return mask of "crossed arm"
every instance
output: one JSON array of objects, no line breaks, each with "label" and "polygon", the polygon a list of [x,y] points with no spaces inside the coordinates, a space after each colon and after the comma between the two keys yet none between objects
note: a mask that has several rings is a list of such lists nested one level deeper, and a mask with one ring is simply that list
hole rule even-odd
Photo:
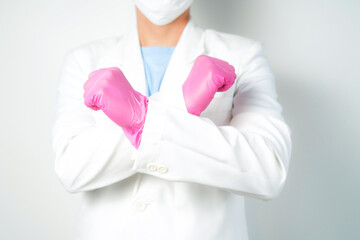
[{"label": "crossed arm", "polygon": [[[92,111],[84,105],[83,92],[83,82],[87,77],[79,68],[79,64],[71,53],[66,57],[59,84],[57,106],[53,131],[53,146],[55,154],[55,171],[66,189],[72,193],[94,190],[125,179],[138,172],[149,174],[171,181],[179,181],[192,182],[211,186],[235,193],[265,200],[273,198],[280,192],[285,182],[291,151],[290,130],[281,116],[281,107],[277,101],[274,79],[259,43],[254,43],[248,51],[247,56],[241,66],[241,74],[236,83],[236,88],[233,100],[232,117],[229,125],[217,126],[208,118],[194,115],[169,105],[164,101],[149,98],[146,120],[143,129],[141,143],[138,150],[134,148],[125,135],[121,127],[115,124],[97,124],[93,118]],[[151,163],[162,163],[169,170],[164,174],[154,171],[149,171],[147,167]]]}]

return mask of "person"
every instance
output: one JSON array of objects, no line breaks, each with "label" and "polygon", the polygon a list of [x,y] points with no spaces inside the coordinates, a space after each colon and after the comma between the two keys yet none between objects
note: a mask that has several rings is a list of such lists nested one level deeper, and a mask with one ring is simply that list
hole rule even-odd
[{"label": "person", "polygon": [[66,190],[71,193],[82,193],[81,212],[78,221],[76,239],[96,240],[105,239],[167,240],[171,239],[186,240],[243,240],[249,238],[246,221],[244,198],[249,197],[266,201],[278,196],[286,181],[291,154],[291,132],[282,115],[282,107],[278,101],[274,77],[260,42],[249,38],[199,27],[190,16],[191,0],[135,0],[136,24],[125,34],[87,43],[70,50],[64,60],[58,85],[56,110],[53,128],[53,148],[55,155],[54,167],[57,176]]}]

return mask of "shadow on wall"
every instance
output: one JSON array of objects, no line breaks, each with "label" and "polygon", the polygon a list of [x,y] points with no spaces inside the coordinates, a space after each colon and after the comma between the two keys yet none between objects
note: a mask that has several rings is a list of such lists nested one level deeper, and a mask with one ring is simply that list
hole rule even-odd
[{"label": "shadow on wall", "polygon": [[199,25],[205,28],[209,28],[228,33],[241,35],[246,31],[246,35],[250,37],[256,34],[258,27],[264,24],[267,18],[272,17],[273,12],[268,11],[271,2],[261,1],[257,4],[255,0],[237,1],[239,0],[195,0],[192,6],[191,11],[192,16]]},{"label": "shadow on wall", "polygon": [[351,149],[358,147],[355,142],[348,139],[353,129],[350,124],[346,124],[351,114],[346,107],[347,98],[339,99],[335,97],[340,95],[338,90],[319,86],[315,84],[317,80],[306,80],[298,79],[294,76],[275,74],[276,78],[279,101],[283,107],[283,115],[292,132],[293,151],[287,181],[283,190],[278,198],[266,203],[248,198],[246,201],[247,205],[247,215],[250,236],[254,239],[307,239],[354,239],[357,227],[355,222],[349,220],[358,218],[359,207],[354,208],[355,204],[360,198],[360,194],[348,195],[352,190],[357,188],[356,174],[352,160],[357,156],[351,156]]},{"label": "shadow on wall", "polygon": [[196,21],[200,25],[205,28],[210,27],[216,29],[220,29],[223,31],[234,31],[234,27],[231,27],[234,20],[234,15],[239,14],[236,10],[240,8],[238,1],[224,0],[219,1],[217,0],[195,0],[191,9],[192,11],[192,15]]}]

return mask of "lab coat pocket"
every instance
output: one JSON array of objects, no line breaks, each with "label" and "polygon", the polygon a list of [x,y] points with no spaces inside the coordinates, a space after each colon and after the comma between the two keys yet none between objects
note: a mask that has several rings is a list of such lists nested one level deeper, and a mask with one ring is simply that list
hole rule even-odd
[{"label": "lab coat pocket", "polygon": [[219,97],[214,97],[207,108],[202,112],[200,116],[209,118],[217,125],[225,125],[229,123],[230,122],[232,106],[233,104],[233,97],[231,96],[220,96],[222,97],[217,96]]},{"label": "lab coat pocket", "polygon": [[209,105],[204,111],[205,112],[227,112],[231,110],[232,106],[233,99],[232,96],[218,96],[213,98]]}]

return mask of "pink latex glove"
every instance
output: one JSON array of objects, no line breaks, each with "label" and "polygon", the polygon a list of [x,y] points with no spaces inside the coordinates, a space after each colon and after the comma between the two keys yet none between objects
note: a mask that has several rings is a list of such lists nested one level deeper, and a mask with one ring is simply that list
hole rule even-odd
[{"label": "pink latex glove", "polygon": [[232,86],[235,81],[236,77],[235,70],[233,66],[222,60],[204,55],[201,55],[197,57],[188,77],[182,86],[183,94],[188,113],[199,116],[206,108],[210,103],[214,97],[216,92],[222,92],[228,90]]},{"label": "pink latex glove", "polygon": [[109,68],[105,68],[99,69],[89,74],[89,78],[84,85],[84,102],[86,106],[96,111],[101,109],[110,119],[123,128],[125,134],[135,148],[138,149],[141,141],[142,132],[146,116],[148,104],[148,98],[140,93],[134,90],[120,69],[116,67]]}]

